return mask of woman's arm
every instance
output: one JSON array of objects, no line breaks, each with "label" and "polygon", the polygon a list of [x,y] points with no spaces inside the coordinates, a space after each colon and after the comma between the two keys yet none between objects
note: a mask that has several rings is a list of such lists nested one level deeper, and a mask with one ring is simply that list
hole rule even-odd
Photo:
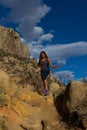
[{"label": "woman's arm", "polygon": [[50,58],[48,58],[48,60],[50,67],[54,68],[58,68],[58,64],[57,66],[52,65]]}]

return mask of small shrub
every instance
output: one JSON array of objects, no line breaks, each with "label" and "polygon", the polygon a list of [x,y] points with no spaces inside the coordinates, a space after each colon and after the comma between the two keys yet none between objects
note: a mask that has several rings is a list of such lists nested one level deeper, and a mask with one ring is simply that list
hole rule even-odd
[{"label": "small shrub", "polygon": [[3,130],[8,130],[7,126],[5,125],[5,121],[6,122],[4,118],[3,117],[0,121],[0,128]]}]

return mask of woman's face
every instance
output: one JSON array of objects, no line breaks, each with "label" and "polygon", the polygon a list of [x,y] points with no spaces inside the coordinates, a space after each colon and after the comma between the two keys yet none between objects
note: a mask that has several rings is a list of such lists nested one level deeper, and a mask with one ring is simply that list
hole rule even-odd
[{"label": "woman's face", "polygon": [[41,58],[45,58],[45,54],[43,53],[41,53]]}]

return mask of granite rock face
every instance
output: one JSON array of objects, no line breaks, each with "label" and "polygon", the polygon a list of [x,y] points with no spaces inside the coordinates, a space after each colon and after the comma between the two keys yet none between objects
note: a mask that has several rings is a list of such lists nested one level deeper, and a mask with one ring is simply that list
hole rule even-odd
[{"label": "granite rock face", "polygon": [[53,87],[53,89],[50,89],[50,95],[46,97],[45,98],[44,93],[43,82],[40,75],[40,71],[36,67],[37,63],[34,59],[30,59],[29,56],[29,52],[27,47],[21,43],[19,35],[11,29],[5,28],[1,26],[0,27],[0,77],[0,130],[4,129],[5,130],[24,130],[22,129],[29,130],[59,130],[65,130],[66,125],[65,123],[61,121],[61,117],[60,116],[57,112],[54,102],[53,92],[61,87],[59,83],[59,85],[56,84],[58,83],[51,73],[48,78],[49,87]]},{"label": "granite rock face", "polygon": [[70,82],[66,87],[65,90],[63,89],[62,88],[60,92],[60,88],[55,94],[55,100],[56,98],[55,102],[57,110],[63,118],[67,118],[66,119],[69,123],[69,125],[73,124],[71,125],[75,127],[77,126],[82,130],[84,129],[85,130],[87,129],[87,83],[79,81],[74,81]]},{"label": "granite rock face", "polygon": [[18,85],[12,78],[11,76],[10,76],[5,72],[0,69],[0,130],[65,130],[66,125],[65,123],[61,121],[61,118],[57,112],[54,103],[54,98],[51,94],[47,97],[39,95],[37,92],[33,91],[30,90],[31,85],[28,82],[28,86],[26,86],[22,87],[22,85]]},{"label": "granite rock face", "polygon": [[6,28],[2,26],[0,26],[0,50],[2,50],[8,53],[19,56],[20,57],[29,58],[29,51],[27,46],[23,44],[21,44],[21,42],[19,34],[12,29],[10,28]]}]

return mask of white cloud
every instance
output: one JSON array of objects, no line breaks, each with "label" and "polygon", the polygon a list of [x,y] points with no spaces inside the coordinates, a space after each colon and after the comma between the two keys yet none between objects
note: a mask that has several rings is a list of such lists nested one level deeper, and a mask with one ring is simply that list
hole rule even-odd
[{"label": "white cloud", "polygon": [[24,38],[20,37],[21,43],[26,43],[26,40]]},{"label": "white cloud", "polygon": [[51,8],[44,4],[43,4],[42,0],[0,0],[0,3],[4,5],[6,8],[10,8],[10,10],[11,11],[7,12],[6,21],[11,22],[18,23],[19,26],[16,28],[22,33],[23,37],[27,39],[32,41],[33,40],[37,38],[42,34],[43,30],[42,28],[36,26],[39,21],[40,23],[40,21],[51,9]]},{"label": "white cloud", "polygon": [[44,32],[42,28],[40,27],[35,26],[30,35],[29,36],[30,38],[28,39],[34,40],[32,39],[38,40],[41,35],[43,35]]},{"label": "white cloud", "polygon": [[66,70],[68,71],[64,71],[56,72],[54,75],[55,77],[63,82],[65,82],[65,83],[70,81],[73,80],[73,79],[75,76],[73,72],[71,71]]},{"label": "white cloud", "polygon": [[70,71],[66,70],[68,71],[63,71],[57,72],[56,71],[55,76],[60,77],[61,76],[65,78],[69,76],[72,78],[74,77],[74,75],[72,71]]},{"label": "white cloud", "polygon": [[43,29],[40,27],[35,26],[34,28],[34,32],[40,35],[43,34]]},{"label": "white cloud", "polygon": [[67,59],[65,58],[80,56],[87,55],[87,42],[78,42],[74,43],[66,44],[57,45],[59,44],[48,46],[44,49],[46,50],[49,55],[51,51],[51,57],[54,57],[56,59]]},{"label": "white cloud", "polygon": [[84,78],[80,78],[79,80],[87,83],[87,77],[82,77]]},{"label": "white cloud", "polygon": [[59,66],[65,65],[66,64],[66,60],[59,60],[57,61]]},{"label": "white cloud", "polygon": [[[30,52],[32,56],[33,57],[37,59],[39,56],[39,52],[44,50],[50,58],[52,58],[53,61],[56,61],[60,64],[65,64],[67,59],[67,58],[81,56],[87,55],[87,42],[75,42],[77,43],[64,44],[60,44],[50,45],[44,46],[40,44],[35,44],[37,45],[33,44],[35,45],[31,44],[31,46],[29,43],[30,48],[29,46],[30,50]],[[34,52],[34,48],[35,50],[35,55]],[[37,56],[36,54],[37,52]]]},{"label": "white cloud", "polygon": [[54,36],[52,34],[48,33],[49,34],[45,34],[41,35],[41,36],[38,41],[38,43],[41,43],[45,41],[51,41]]},{"label": "white cloud", "polygon": [[76,64],[72,64],[66,67],[69,69],[72,68],[78,69],[78,66]]}]

